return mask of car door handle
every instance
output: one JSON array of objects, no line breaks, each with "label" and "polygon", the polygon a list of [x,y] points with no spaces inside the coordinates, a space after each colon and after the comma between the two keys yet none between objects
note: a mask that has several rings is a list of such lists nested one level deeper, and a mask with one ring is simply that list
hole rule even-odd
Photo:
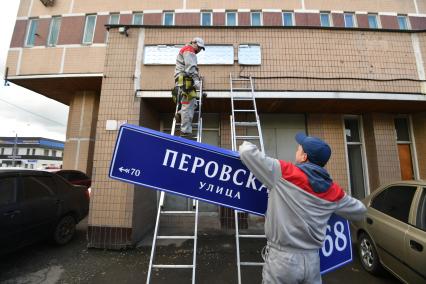
[{"label": "car door handle", "polygon": [[3,216],[12,216],[12,217],[17,214],[19,214],[22,212],[19,210],[12,210],[14,211],[10,211],[3,213]]},{"label": "car door handle", "polygon": [[423,246],[419,243],[413,240],[410,240],[410,247],[415,250],[420,252],[423,251]]},{"label": "car door handle", "polygon": [[371,225],[372,223],[373,225],[373,220],[371,218],[367,217],[366,220],[367,223]]}]

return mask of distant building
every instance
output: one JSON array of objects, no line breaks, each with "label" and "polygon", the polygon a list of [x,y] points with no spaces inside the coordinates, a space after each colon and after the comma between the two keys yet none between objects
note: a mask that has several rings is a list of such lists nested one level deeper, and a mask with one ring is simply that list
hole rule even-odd
[{"label": "distant building", "polygon": [[32,169],[62,168],[62,164],[64,147],[64,142],[60,141],[38,137],[0,137],[0,167],[16,167]]}]

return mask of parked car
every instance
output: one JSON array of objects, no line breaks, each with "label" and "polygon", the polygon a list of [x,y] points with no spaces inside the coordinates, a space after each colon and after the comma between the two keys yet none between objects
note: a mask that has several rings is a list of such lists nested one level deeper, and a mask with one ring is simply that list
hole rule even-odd
[{"label": "parked car", "polygon": [[43,171],[19,169],[0,169],[0,253],[8,252],[43,239],[49,238],[59,245],[63,245],[69,242],[74,236],[76,224],[88,215],[89,203],[89,194],[86,187],[73,185],[68,182],[58,175]]},{"label": "parked car", "polygon": [[389,184],[378,189],[363,200],[367,208],[367,214],[363,220],[353,223],[358,241],[358,251],[363,268],[372,274],[380,275],[384,267],[402,281],[408,283],[426,283],[426,181],[404,181]]},{"label": "parked car", "polygon": [[53,171],[49,171],[59,175],[71,183],[75,185],[82,185],[87,187],[88,189],[91,185],[91,178],[83,172],[82,171],[74,170],[55,170]]}]

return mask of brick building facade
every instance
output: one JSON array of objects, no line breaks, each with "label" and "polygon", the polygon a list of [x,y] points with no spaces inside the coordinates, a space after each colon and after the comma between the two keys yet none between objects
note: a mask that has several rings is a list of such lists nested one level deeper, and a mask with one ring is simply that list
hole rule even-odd
[{"label": "brick building facade", "polygon": [[[148,47],[172,48],[185,44],[194,36],[203,37],[208,47],[224,47],[232,53],[230,63],[199,64],[208,98],[203,106],[206,143],[230,149],[230,111],[229,74],[254,77],[258,107],[268,154],[292,161],[295,145],[293,135],[300,130],[327,140],[334,151],[327,167],[335,180],[354,196],[362,198],[378,186],[391,181],[409,178],[426,179],[426,77],[426,4],[425,0],[403,1],[341,1],[296,0],[288,1],[160,1],[153,2],[130,1],[55,1],[54,7],[46,7],[38,0],[22,0],[20,6],[7,62],[11,81],[69,105],[70,110],[64,156],[64,168],[80,169],[92,175],[92,195],[89,217],[89,246],[113,248],[132,246],[151,230],[155,219],[157,196],[156,192],[111,180],[107,175],[117,131],[106,130],[106,120],[122,121],[164,131],[170,128],[173,105],[169,91],[172,86],[173,63],[147,63]],[[228,210],[211,205],[202,205],[200,227],[226,230],[232,227]],[[253,45],[260,50],[261,64],[240,64],[240,48]],[[127,35],[118,31],[119,26],[126,27]],[[179,201],[169,203],[169,207],[176,207]],[[55,17],[60,24],[52,24]],[[186,223],[183,217],[178,224]]]}]

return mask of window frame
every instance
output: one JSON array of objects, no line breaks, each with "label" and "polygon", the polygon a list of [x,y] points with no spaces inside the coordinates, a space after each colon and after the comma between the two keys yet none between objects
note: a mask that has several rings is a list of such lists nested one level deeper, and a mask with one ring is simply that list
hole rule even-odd
[{"label": "window frame", "polygon": [[[25,47],[33,47],[35,44],[35,36],[36,38],[39,22],[39,18],[30,18],[28,22],[26,35],[25,38]],[[32,34],[33,39],[31,44],[28,43],[28,41],[30,37],[30,32],[32,29],[32,24],[35,23],[35,28],[33,36]]]},{"label": "window frame", "polygon": [[[162,22],[163,26],[175,26],[175,13],[171,11],[164,11],[163,13],[163,17]],[[170,25],[166,25],[166,15],[168,15],[171,14],[172,16],[172,24]]]},{"label": "window frame", "polygon": [[[406,15],[402,15],[404,14],[400,15],[398,13],[397,18],[397,19],[399,30],[409,30],[411,29],[410,20],[409,22],[409,17]],[[402,29],[400,25],[400,18],[403,18],[405,22],[405,29]]]},{"label": "window frame", "polygon": [[[260,11],[254,11],[250,12],[250,26],[263,26],[263,13]],[[253,25],[253,14],[259,14],[259,25]]]},{"label": "window frame", "polygon": [[[200,26],[213,26],[213,12],[209,11],[202,11],[200,17]],[[209,25],[203,25],[203,15],[205,15],[208,14],[210,15],[210,21]]]},{"label": "window frame", "polygon": [[[236,11],[226,11],[225,14],[225,26],[238,26],[238,12]],[[235,25],[229,25],[228,22],[228,15],[230,14],[234,14],[235,16]]]},{"label": "window frame", "polygon": [[[321,27],[331,27],[333,26],[331,14],[330,12],[322,11],[324,12],[320,12],[320,23]],[[326,15],[327,16],[329,25],[327,26],[323,25],[322,18],[323,15]]]},{"label": "window frame", "polygon": [[[132,25],[143,25],[144,17],[144,13],[142,12],[136,12],[132,14]],[[141,16],[141,23],[139,24],[135,24],[135,16]]]},{"label": "window frame", "polygon": [[[295,26],[295,19],[294,12],[288,11],[284,11],[280,14],[282,14],[282,26]],[[290,15],[291,17],[291,25],[286,25],[285,22],[285,14]]]},{"label": "window frame", "polygon": [[[87,14],[85,19],[85,23],[84,27],[82,43],[84,45],[88,45],[93,44],[94,36],[95,36],[96,26],[97,18],[97,14]],[[93,32],[90,41],[85,41],[86,36],[87,28],[89,21],[89,17],[94,17],[93,30]]]},{"label": "window frame", "polygon": [[[368,169],[368,164],[366,152],[364,134],[363,123],[363,119],[361,115],[343,115],[342,118],[343,133],[345,146],[345,156],[347,171],[348,191],[352,197],[352,189],[350,180],[351,176],[349,164],[349,160],[348,145],[361,145],[361,155],[363,171],[364,183],[365,197],[371,193],[370,191]],[[358,123],[359,138],[359,142],[348,142],[346,137],[346,133],[345,120],[348,119],[357,119]]]},{"label": "window frame", "polygon": [[[118,13],[110,13],[109,15],[108,24],[111,25],[119,25],[120,23],[120,14]],[[112,23],[112,18],[118,16],[117,21],[117,23]]]},{"label": "window frame", "polygon": [[[356,13],[346,12],[343,14],[344,18],[344,22],[345,28],[357,28],[357,23],[356,19],[355,14]],[[350,16],[349,15],[352,17],[353,26],[348,26],[347,27],[346,16]]]},{"label": "window frame", "polygon": [[[52,47],[56,46],[58,41],[60,30],[62,19],[62,17],[60,16],[52,16],[51,21],[49,27],[49,31],[46,44],[47,46]],[[55,39],[54,43],[51,43],[51,40],[53,28],[56,19],[57,21],[58,19],[58,31],[56,35],[56,39]]]},{"label": "window frame", "polygon": [[[378,14],[373,13],[369,13],[367,14],[368,24],[370,29],[381,29],[381,25],[379,16],[378,15]],[[376,27],[371,27],[370,24],[370,17],[374,17],[374,19],[375,17]]]}]

